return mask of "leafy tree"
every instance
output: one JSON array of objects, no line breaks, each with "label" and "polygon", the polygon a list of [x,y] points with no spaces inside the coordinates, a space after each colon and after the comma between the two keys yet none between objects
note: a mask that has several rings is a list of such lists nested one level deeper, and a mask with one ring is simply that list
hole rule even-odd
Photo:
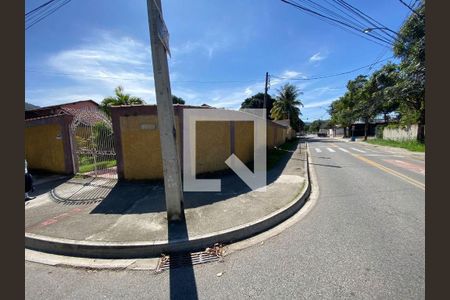
[{"label": "leafy tree", "polygon": [[385,122],[388,122],[388,114],[398,110],[400,103],[399,98],[397,94],[395,86],[399,81],[399,73],[398,66],[392,63],[388,63],[380,69],[372,74],[371,79],[375,86],[374,97],[376,101],[377,108],[377,112],[383,114]]},{"label": "leafy tree", "polygon": [[172,98],[173,104],[185,104],[185,100],[180,97],[178,97],[174,95],[172,95]]},{"label": "leafy tree", "polygon": [[[263,108],[264,104],[264,93],[258,93],[244,100],[241,105],[241,109],[250,108]],[[270,112],[273,106],[274,100],[268,93],[266,101],[267,118],[271,120]]]},{"label": "leafy tree", "polygon": [[303,103],[298,98],[302,93],[296,86],[289,83],[287,83],[278,90],[278,94],[271,110],[271,118],[275,120],[290,119],[290,123],[291,127],[298,131],[300,126],[300,120],[299,116],[301,115],[300,106],[303,106]]},{"label": "leafy tree", "polygon": [[368,129],[370,120],[374,118],[377,113],[377,104],[373,94],[376,90],[376,86],[372,80],[369,81],[365,75],[358,75],[355,79],[348,82],[347,87],[351,101],[353,101],[354,105],[352,110],[353,112],[353,117],[354,117],[363,121],[365,125],[364,128],[364,140],[367,140]]},{"label": "leafy tree", "polygon": [[312,122],[309,126],[309,132],[314,133],[318,132],[320,128],[321,129],[327,129],[331,128],[331,124],[329,120],[320,120],[320,119]]},{"label": "leafy tree", "polygon": [[110,112],[109,107],[111,106],[128,105],[139,104],[143,104],[144,102],[141,98],[137,97],[130,96],[130,94],[125,94],[122,86],[119,86],[115,88],[115,96],[106,97],[101,103],[101,107],[104,112],[110,116]]},{"label": "leafy tree", "polygon": [[310,124],[305,124],[303,128],[303,131],[306,132],[310,132]]},{"label": "leafy tree", "polygon": [[114,140],[112,128],[103,122],[96,122],[92,129],[93,131],[93,142],[97,150],[109,150],[113,147],[114,143]]},{"label": "leafy tree", "polygon": [[424,133],[425,119],[425,3],[423,0],[414,14],[411,14],[407,21],[403,25],[400,31],[399,36],[394,46],[394,54],[402,60],[399,66],[400,72],[399,81],[396,86],[396,91],[400,99],[399,109],[401,116],[401,121],[406,124],[417,123],[419,128],[417,136],[417,141],[424,142],[425,137]]},{"label": "leafy tree", "polygon": [[355,105],[355,101],[351,96],[349,92],[347,92],[337,100],[333,101],[330,105],[328,112],[331,117],[330,123],[334,126],[338,125],[344,128],[344,135],[345,137],[349,136],[347,129],[357,118],[353,110]]}]

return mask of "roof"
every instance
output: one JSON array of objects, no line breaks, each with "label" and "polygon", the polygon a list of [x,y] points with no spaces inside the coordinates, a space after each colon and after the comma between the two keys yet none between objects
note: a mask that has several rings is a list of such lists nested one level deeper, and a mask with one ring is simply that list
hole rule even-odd
[{"label": "roof", "polygon": [[100,105],[94,101],[89,99],[90,100],[82,100],[78,101],[59,104],[50,106],[42,107],[25,111],[25,119],[28,119],[41,117],[54,115],[58,115],[66,113],[74,115],[73,114],[80,108],[76,108],[76,105],[82,104],[86,103],[87,104],[95,105],[96,107],[100,107]]},{"label": "roof", "polygon": [[70,105],[86,102],[95,104],[96,106],[100,106],[98,103],[90,99],[86,100],[82,100],[71,102],[65,103],[49,106],[41,107],[29,110],[27,111],[32,111],[34,112],[42,110],[46,110],[56,108],[61,108],[65,106]]}]

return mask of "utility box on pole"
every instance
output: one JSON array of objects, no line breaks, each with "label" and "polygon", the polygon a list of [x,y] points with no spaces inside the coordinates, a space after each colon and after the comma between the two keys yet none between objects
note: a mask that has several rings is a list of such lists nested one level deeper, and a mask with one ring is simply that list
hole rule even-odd
[{"label": "utility box on pole", "polygon": [[162,14],[161,0],[147,0],[150,37],[151,42],[152,58],[156,97],[157,104],[158,124],[160,135],[162,160],[163,164],[165,196],[167,211],[167,216],[169,221],[180,220],[183,215],[182,210],[183,194],[182,190],[181,171],[176,145],[176,139],[175,122],[171,91],[167,57],[167,53],[170,53],[168,39],[168,32]]}]

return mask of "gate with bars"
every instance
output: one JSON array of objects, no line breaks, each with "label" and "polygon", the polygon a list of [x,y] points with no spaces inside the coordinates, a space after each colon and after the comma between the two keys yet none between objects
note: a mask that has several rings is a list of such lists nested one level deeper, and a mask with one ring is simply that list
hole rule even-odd
[{"label": "gate with bars", "polygon": [[112,179],[117,179],[116,156],[114,145],[114,135],[110,118],[105,113],[98,109],[79,109],[71,112],[74,116],[71,126],[73,141],[74,161],[78,175],[97,177]]}]

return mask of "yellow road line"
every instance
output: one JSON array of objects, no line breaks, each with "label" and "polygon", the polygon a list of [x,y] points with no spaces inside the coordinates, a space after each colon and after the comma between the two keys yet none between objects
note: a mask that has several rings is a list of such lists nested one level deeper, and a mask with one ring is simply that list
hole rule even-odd
[{"label": "yellow road line", "polygon": [[[415,186],[421,188],[419,189],[425,190],[425,185],[422,183],[403,174],[391,169],[373,161],[366,158],[358,154],[349,153],[353,156],[377,168],[390,174],[400,178]],[[339,147],[334,143],[330,143],[330,144],[335,147]]]},{"label": "yellow road line", "polygon": [[373,161],[361,156],[362,155],[355,154],[351,154],[355,157],[377,168],[390,174],[400,178],[415,186],[420,188],[425,191],[425,185],[422,183],[403,174],[393,170]]}]

